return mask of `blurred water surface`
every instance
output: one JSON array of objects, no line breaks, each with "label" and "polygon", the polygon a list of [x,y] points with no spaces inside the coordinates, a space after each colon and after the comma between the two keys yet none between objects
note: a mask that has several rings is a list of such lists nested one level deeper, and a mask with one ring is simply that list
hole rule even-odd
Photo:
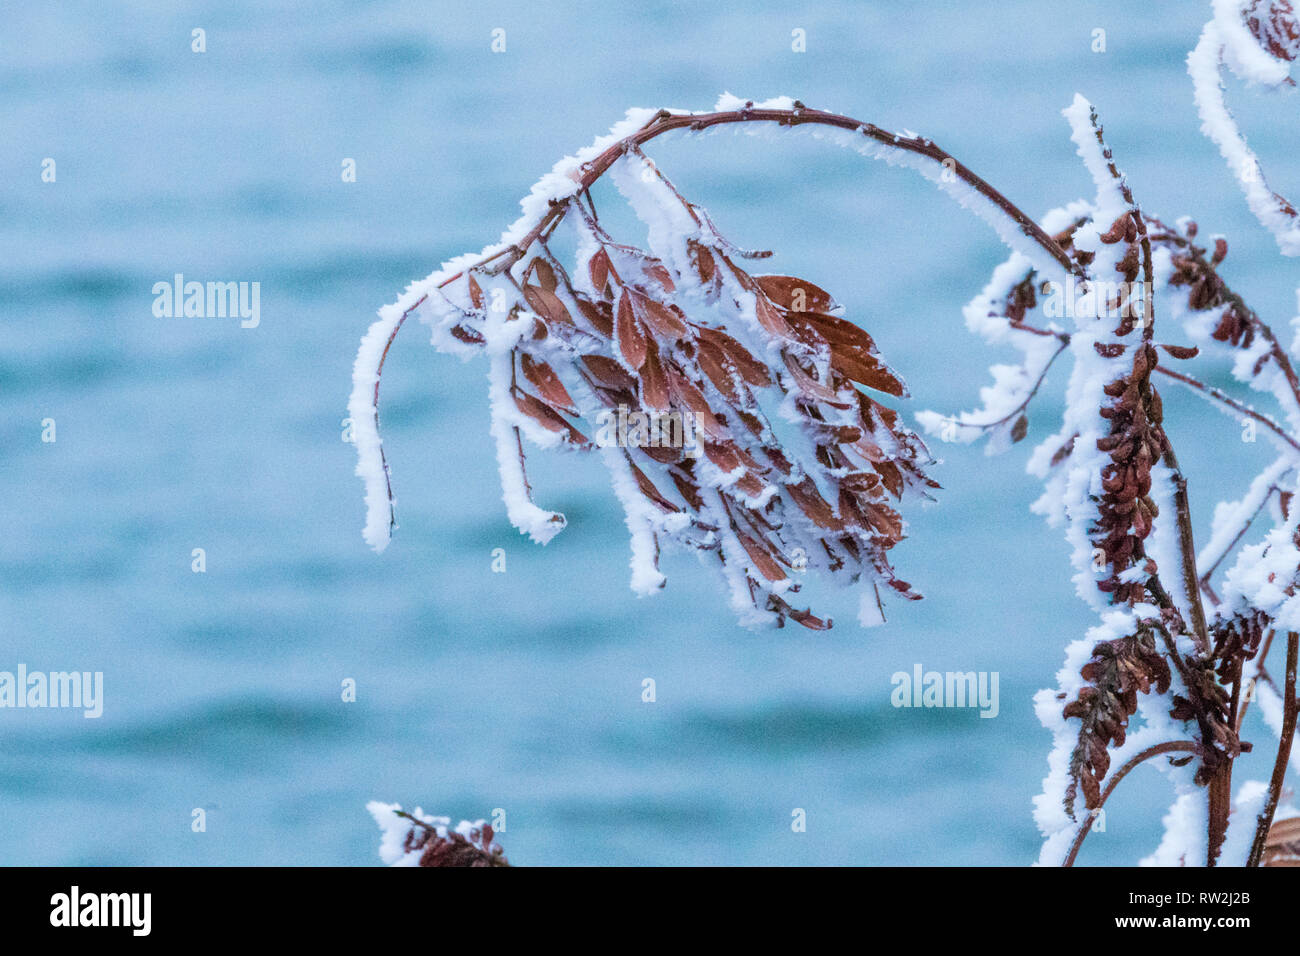
[{"label": "blurred water surface", "polygon": [[[891,610],[886,628],[858,629],[849,595],[831,595],[835,631],[747,633],[736,626],[714,577],[687,554],[667,557],[668,590],[646,601],[629,593],[622,517],[596,463],[533,455],[533,483],[542,502],[568,513],[570,528],[544,550],[518,537],[504,518],[487,430],[485,367],[435,355],[415,326],[400,338],[385,373],[385,432],[402,528],[382,558],[364,549],[352,449],[340,439],[355,343],[378,307],[444,259],[493,241],[534,179],[636,106],[710,107],[723,90],[758,99],[779,94],[934,138],[1035,215],[1091,191],[1058,112],[1078,89],[1094,100],[1143,207],[1231,236],[1230,281],[1280,324],[1293,314],[1296,273],[1249,216],[1212,146],[1199,136],[1184,64],[1209,4],[1089,2],[727,4],[231,3],[19,4],[0,27],[0,501],[0,668],[103,670],[108,698],[101,720],[61,711],[0,711],[0,862],[12,864],[376,864],[377,833],[362,807],[376,797],[470,818],[506,809],[508,854],[519,863],[1029,863],[1039,846],[1030,814],[1049,742],[1030,705],[1093,616],[1072,593],[1064,543],[1026,509],[1038,488],[1022,471],[1028,444],[992,459],[978,447],[943,447],[941,504],[916,515],[896,563],[928,600]],[[993,360],[963,329],[959,311],[1005,254],[992,233],[916,176],[805,140],[724,136],[654,143],[652,155],[739,245],[779,250],[772,267],[831,287],[910,382],[916,408],[970,408]],[[260,282],[261,326],[244,331],[234,319],[155,319],[151,286],[180,272],[193,279]],[[1169,793],[1157,772],[1133,775],[1088,851],[1092,862],[1130,862],[1154,847]],[[998,671],[1002,712],[895,710],[889,703],[891,673],[926,669]],[[1174,437],[1189,471],[1218,470],[1226,495],[1260,463],[1229,421],[1179,430],[1190,399],[1168,399]],[[1230,97],[1269,169],[1295,140],[1294,102],[1230,87]],[[1059,375],[1032,414],[1031,440],[1055,429]],[[1193,491],[1202,527],[1217,495]],[[491,550],[506,550],[508,573],[491,574]],[[807,810],[807,833],[791,832],[791,809]],[[657,703],[641,703],[642,678],[656,679]],[[192,549],[206,549],[207,573],[191,573]],[[56,419],[57,442],[40,442],[42,419]],[[40,181],[43,158],[57,160],[57,182]],[[207,811],[207,833],[190,832],[193,809]],[[506,29],[506,53],[488,48],[495,27]],[[1107,52],[1091,52],[1093,29],[1107,30]],[[192,29],[206,30],[207,52],[191,52]],[[807,53],[790,51],[794,28],[806,30]],[[339,700],[346,678],[357,681],[357,703]],[[343,159],[356,160],[357,182],[341,182]]]}]

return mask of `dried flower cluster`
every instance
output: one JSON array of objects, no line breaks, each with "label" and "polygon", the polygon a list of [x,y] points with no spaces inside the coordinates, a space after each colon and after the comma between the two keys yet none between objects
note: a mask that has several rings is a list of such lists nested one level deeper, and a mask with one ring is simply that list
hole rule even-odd
[{"label": "dried flower cluster", "polygon": [[1092,650],[1092,657],[1080,672],[1085,682],[1076,699],[1064,706],[1063,717],[1080,719],[1080,727],[1076,747],[1070,758],[1070,779],[1065,792],[1065,808],[1072,817],[1077,790],[1082,787],[1086,807],[1091,810],[1101,806],[1101,784],[1111,766],[1110,748],[1124,745],[1129,718],[1137,711],[1139,692],[1163,694],[1170,688],[1171,676],[1169,665],[1157,646],[1153,628],[1143,626],[1136,634],[1098,643]]},{"label": "dried flower cluster", "polygon": [[509,865],[500,846],[494,843],[491,825],[483,824],[482,829],[474,828],[466,835],[454,830],[442,830],[414,821],[402,846],[407,853],[420,853],[418,866],[423,867],[493,867]]},{"label": "dried flower cluster", "polygon": [[[1093,346],[1103,358],[1131,357],[1131,366],[1103,388],[1110,402],[1099,409],[1099,414],[1109,421],[1109,433],[1097,440],[1097,448],[1111,458],[1101,471],[1103,493],[1098,504],[1099,516],[1094,529],[1094,542],[1102,552],[1111,575],[1097,584],[1101,591],[1112,594],[1114,603],[1136,604],[1147,599],[1147,587],[1158,571],[1142,546],[1160,510],[1150,496],[1152,467],[1164,455],[1168,442],[1160,426],[1163,416],[1161,399],[1150,380],[1158,361],[1158,354],[1147,336],[1132,345],[1096,341]],[[1136,234],[1140,218],[1130,214],[1120,217],[1100,239],[1105,243],[1127,241],[1127,249],[1117,266],[1127,282],[1135,282],[1139,268]],[[1125,338],[1135,330],[1130,310],[1125,310],[1114,335]],[[1132,581],[1125,572],[1139,566],[1144,577]]]}]

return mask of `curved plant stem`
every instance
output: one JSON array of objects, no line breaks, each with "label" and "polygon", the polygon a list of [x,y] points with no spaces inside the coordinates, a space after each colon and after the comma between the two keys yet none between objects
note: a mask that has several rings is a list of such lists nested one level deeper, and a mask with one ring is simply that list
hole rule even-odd
[{"label": "curved plant stem", "polygon": [[1012,418],[1023,414],[1040,389],[1057,358],[1070,346],[1070,336],[1064,333],[1056,335],[1061,343],[1057,350],[1048,361],[1042,370],[1028,394],[1013,410],[995,421],[974,423],[954,422],[957,427],[973,428],[984,430],[992,429],[1004,424]]},{"label": "curved plant stem", "polygon": [[1190,741],[1171,741],[1155,745],[1140,752],[1123,765],[1111,779],[1101,795],[1098,805],[1081,825],[1063,865],[1070,868],[1074,863],[1081,847],[1092,826],[1095,816],[1095,811],[1101,809],[1117,785],[1130,771],[1143,762],[1152,757],[1168,753],[1178,752],[1199,753],[1199,747]]},{"label": "curved plant stem", "polygon": [[[580,206],[583,195],[590,201],[589,189],[628,151],[639,151],[641,146],[659,136],[675,130],[701,131],[716,126],[750,123],[770,123],[786,127],[818,125],[856,132],[882,145],[928,159],[982,196],[1013,221],[1022,234],[1039,246],[1068,272],[1083,280],[1087,274],[1049,234],[1004,195],[932,141],[920,136],[903,136],[843,115],[806,108],[797,102],[792,109],[747,108],[709,113],[674,113],[662,109],[639,130],[613,144],[571,173],[580,186],[571,196],[552,202],[545,214],[520,240],[495,252],[440,282],[441,289],[469,271],[480,269],[506,256],[509,261],[493,269],[507,270],[527,253],[528,248],[561,220],[573,204]],[[373,399],[375,430],[379,433],[379,386],[388,349],[410,314],[427,300],[427,293],[406,309],[395,324],[377,368]],[[380,450],[386,478],[391,528],[396,527],[389,468],[381,446]]]}]

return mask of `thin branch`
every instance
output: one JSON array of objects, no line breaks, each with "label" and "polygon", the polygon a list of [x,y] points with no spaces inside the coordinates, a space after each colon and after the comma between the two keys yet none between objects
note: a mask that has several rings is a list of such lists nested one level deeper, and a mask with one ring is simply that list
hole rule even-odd
[{"label": "thin branch", "polygon": [[[520,470],[526,495],[528,500],[532,502],[532,489],[527,477],[525,452],[523,448],[521,434],[519,427],[515,426],[513,430],[516,440]],[[515,389],[512,384],[512,391]]]},{"label": "thin branch", "polygon": [[424,829],[429,832],[436,834],[436,828],[428,823],[409,813],[399,809],[393,811],[396,816],[403,818]]},{"label": "thin branch", "polygon": [[[667,132],[685,129],[700,131],[716,126],[749,123],[771,123],[790,128],[803,125],[819,125],[857,132],[882,145],[929,159],[981,194],[1016,224],[1020,231],[1057,261],[1063,269],[1081,279],[1086,279],[1085,270],[1066,253],[1062,247],[1033,220],[1000,192],[932,141],[920,136],[903,136],[844,115],[806,108],[797,103],[793,109],[747,108],[710,113],[673,113],[662,109],[640,129],[609,146],[597,156],[581,165],[575,175],[579,186],[578,195],[599,180],[621,156]],[[537,224],[514,244],[493,254],[491,259],[512,251],[516,262],[554,220],[564,216],[574,196],[554,201]],[[444,285],[481,266],[481,262],[443,280]]]},{"label": "thin branch", "polygon": [[[1229,395],[1218,388],[1210,386],[1196,378],[1164,365],[1157,365],[1154,371],[1172,379],[1192,389],[1198,396],[1211,403],[1216,403],[1253,420],[1273,434],[1278,440],[1288,445],[1300,455],[1300,442],[1293,437],[1274,419],[1249,407],[1241,401]],[[1008,324],[1013,329],[1040,336],[1053,336],[1068,342],[1070,337],[1068,333],[1029,324],[1021,320],[1010,320]],[[1158,343],[1156,347],[1164,347]]]},{"label": "thin branch", "polygon": [[1079,851],[1092,826],[1097,810],[1101,809],[1120,781],[1134,768],[1152,757],[1168,753],[1178,752],[1199,753],[1199,746],[1189,741],[1170,741],[1147,748],[1137,754],[1122,766],[1111,779],[1102,793],[1097,807],[1093,809],[1081,825],[1069,852],[1063,864],[1064,867],[1072,867]]},{"label": "thin branch", "polygon": [[629,152],[641,159],[667,189],[672,193],[695,223],[700,226],[701,221],[694,204],[689,201],[685,197],[648,156],[643,151],[638,144],[629,148]]},{"label": "thin branch", "polygon": [[1232,540],[1221,552],[1213,562],[1202,574],[1200,580],[1201,589],[1216,607],[1221,602],[1211,586],[1210,580],[1214,573],[1225,558],[1234,551],[1236,547],[1248,531],[1257,517],[1269,503],[1274,492],[1281,492],[1277,485],[1272,485],[1259,506],[1244,523]]},{"label": "thin branch", "polygon": [[1187,491],[1187,483],[1171,445],[1166,436],[1162,460],[1172,473],[1175,507],[1181,557],[1183,582],[1192,617],[1193,638],[1202,654],[1210,654],[1210,645],[1207,622],[1202,601],[1197,571],[1195,547]]},{"label": "thin branch", "polygon": [[1280,440],[1288,445],[1300,454],[1300,442],[1287,433],[1284,428],[1271,418],[1253,409],[1219,389],[1208,385],[1192,377],[1164,366],[1157,366],[1157,371],[1195,390],[1209,401],[1216,401],[1236,412],[1255,421],[1270,431]]},{"label": "thin branch", "polygon": [[1024,412],[1040,389],[1048,373],[1058,357],[1069,347],[1070,337],[1062,332],[1059,336],[1061,344],[1055,353],[1048,359],[1035,383],[1025,398],[1016,408],[996,421],[984,423],[954,422],[958,427],[974,428],[986,430],[998,427],[1014,417]]},{"label": "thin branch", "polygon": [[[1254,660],[1255,675],[1254,680],[1256,684],[1261,680],[1272,685],[1272,680],[1264,669],[1264,665],[1271,647],[1276,631],[1270,628],[1264,638],[1260,648]],[[1241,726],[1251,701],[1257,692],[1248,693],[1244,698],[1237,716],[1237,721],[1234,732],[1240,735]]]},{"label": "thin branch", "polygon": [[1290,755],[1299,709],[1296,694],[1297,659],[1300,648],[1300,635],[1293,631],[1287,635],[1287,658],[1285,682],[1284,710],[1279,747],[1270,782],[1266,804],[1258,819],[1256,831],[1247,865],[1253,867],[1259,865],[1280,797]]}]

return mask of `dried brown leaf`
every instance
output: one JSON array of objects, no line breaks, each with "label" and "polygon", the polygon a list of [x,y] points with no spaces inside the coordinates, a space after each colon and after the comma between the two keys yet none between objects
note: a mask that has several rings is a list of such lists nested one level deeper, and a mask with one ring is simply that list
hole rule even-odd
[{"label": "dried brown leaf", "polygon": [[553,407],[575,416],[579,414],[577,407],[567,390],[551,366],[543,361],[532,358],[528,353],[522,353],[521,358],[521,369],[525,377],[537,390],[541,399]]},{"label": "dried brown leaf", "polygon": [[548,323],[573,325],[572,319],[567,309],[553,291],[548,290],[541,286],[531,284],[524,287],[524,296],[531,310],[537,315]]},{"label": "dried brown leaf", "polygon": [[787,311],[824,313],[838,305],[829,293],[814,284],[799,278],[781,275],[761,275],[753,277],[763,292],[774,303]]},{"label": "dried brown leaf", "polygon": [[647,336],[634,309],[629,290],[624,288],[617,307],[614,325],[620,351],[629,367],[639,370],[645,362],[647,347]]},{"label": "dried brown leaf", "polygon": [[557,287],[557,280],[554,270],[548,261],[536,256],[529,265],[529,272],[536,277],[538,283],[544,290],[553,293]]}]

